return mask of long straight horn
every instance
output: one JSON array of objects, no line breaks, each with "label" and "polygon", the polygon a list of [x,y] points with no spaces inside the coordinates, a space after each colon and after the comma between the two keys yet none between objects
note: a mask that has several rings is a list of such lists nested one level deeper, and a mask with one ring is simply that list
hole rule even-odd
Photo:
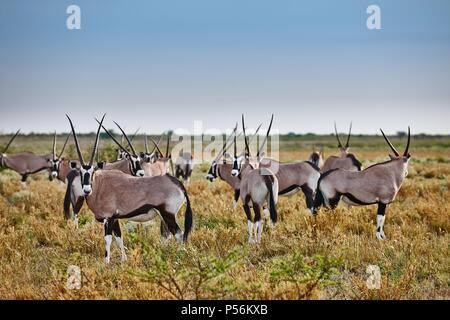
[{"label": "long straight horn", "polygon": [[258,151],[257,156],[258,157],[260,156],[261,152],[263,149],[267,141],[268,137],[269,136],[273,121],[274,116],[272,113],[270,124],[266,134],[265,138]]},{"label": "long straight horn", "polygon": [[[119,148],[127,154],[130,155],[129,151],[123,147],[121,143],[119,143],[109,131],[102,125],[101,126],[103,129],[112,140],[117,144]],[[96,122],[100,124],[100,120],[99,122],[96,118],[95,120],[98,121]]]},{"label": "long straight horn", "polygon": [[2,153],[6,153],[6,152],[11,144],[17,136],[19,134],[20,130],[19,128],[18,130],[10,140],[4,149]]},{"label": "long straight horn", "polygon": [[[99,126],[97,132],[95,141],[94,146],[89,164],[89,166],[92,166],[95,156],[97,152],[99,142],[100,132],[101,132],[102,124],[106,115],[107,114],[104,114],[100,122],[99,121]],[[97,120],[96,118],[95,120]]]},{"label": "long straight horn", "polygon": [[398,158],[399,154],[395,148],[384,133],[382,129],[380,127],[380,131],[381,131],[383,136],[390,147],[391,149]]},{"label": "long straight horn", "polygon": [[220,152],[218,152],[216,158],[212,161],[216,162],[219,161],[219,160],[223,155],[224,157],[227,150],[231,145],[229,143],[233,137],[236,133],[238,125],[236,122],[236,125],[229,137],[228,137],[223,145],[223,146]]},{"label": "long straight horn", "polygon": [[67,136],[63,146],[59,155],[58,158],[59,159],[61,158],[63,154],[69,139],[72,134],[71,131]]},{"label": "long straight horn", "polygon": [[168,158],[169,152],[170,139],[171,135],[171,131],[169,130],[167,134],[167,138],[166,149],[165,158]]},{"label": "long straight horn", "polygon": [[408,136],[407,145],[403,155],[405,156],[409,156],[409,152],[410,140],[410,128],[408,125]]},{"label": "long straight horn", "polygon": [[244,137],[245,147],[246,152],[247,150],[247,155],[250,157],[251,156],[250,153],[248,142],[245,130],[245,127],[244,116],[242,113],[242,124]]},{"label": "long straight horn", "polygon": [[53,143],[53,149],[52,147],[53,153],[53,160],[56,156],[56,131],[54,132]]},{"label": "long straight horn", "polygon": [[149,153],[148,150],[148,141],[146,133],[144,136],[145,153],[147,154]]},{"label": "long straight horn", "polygon": [[135,137],[136,137],[138,133],[141,128],[139,127],[134,133],[130,139],[130,141],[133,141]]},{"label": "long straight horn", "polygon": [[163,154],[160,149],[157,143],[151,138],[149,138],[152,143],[154,144],[154,148],[153,150],[155,150],[155,148],[156,148],[160,155],[164,155]]},{"label": "long straight horn", "polygon": [[126,140],[133,153],[136,156],[137,155],[135,150],[130,140],[124,131],[118,124],[117,122],[113,121],[122,133]]},{"label": "long straight horn", "polygon": [[[160,135],[158,140],[157,143],[152,142],[154,143],[154,146],[151,153],[153,153],[157,148],[162,140],[163,135],[164,134]],[[158,147],[158,151],[160,151],[159,149]],[[162,156],[162,153],[161,154]]]},{"label": "long straight horn", "polygon": [[75,143],[76,148],[80,163],[83,165],[85,165],[85,164],[78,140],[73,124],[69,116],[66,113],[66,117],[68,118],[71,128],[73,136]]},{"label": "long straight horn", "polygon": [[[236,141],[237,139],[235,134],[234,136],[233,142],[234,148],[234,158],[238,157],[237,156],[237,148]],[[245,140],[245,137],[244,138]]]},{"label": "long straight horn", "polygon": [[352,123],[351,121],[349,131],[346,144],[346,148],[350,147],[349,146],[349,143],[351,135],[352,127]]},{"label": "long straight horn", "polygon": [[338,141],[338,147],[341,148],[342,148],[342,144],[341,142],[337,131],[336,122],[334,122],[334,124],[335,134]]}]

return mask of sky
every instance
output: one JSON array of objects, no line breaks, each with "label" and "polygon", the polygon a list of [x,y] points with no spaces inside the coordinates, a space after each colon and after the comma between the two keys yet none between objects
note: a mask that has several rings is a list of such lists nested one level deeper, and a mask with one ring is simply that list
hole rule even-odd
[{"label": "sky", "polygon": [[[155,134],[168,129],[184,128],[192,133],[195,121],[202,121],[203,129],[224,129],[232,127],[244,112],[249,127],[268,122],[271,114],[275,114],[273,128],[281,132],[329,134],[335,120],[343,132],[353,120],[353,132],[373,134],[382,126],[388,134],[403,131],[410,125],[413,133],[450,134],[450,1],[442,0],[323,0],[307,1],[285,0],[99,0],[95,1],[79,0],[3,0],[0,5],[0,133],[12,132],[20,128],[25,132],[65,132],[69,130],[66,113],[71,116],[79,132],[91,132],[97,128],[94,118],[107,113],[106,123],[110,128],[114,119],[131,132],[140,126],[142,131]],[[77,4],[81,10],[81,30],[70,30],[66,28],[67,6]],[[381,10],[381,30],[369,30],[366,26],[367,6],[377,4]]]}]

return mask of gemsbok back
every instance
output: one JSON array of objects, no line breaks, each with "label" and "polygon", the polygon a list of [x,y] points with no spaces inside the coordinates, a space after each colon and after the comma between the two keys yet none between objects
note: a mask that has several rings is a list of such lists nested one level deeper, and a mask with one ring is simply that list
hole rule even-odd
[{"label": "gemsbok back", "polygon": [[390,155],[391,160],[373,165],[363,170],[358,172],[341,169],[335,169],[327,172],[322,175],[319,181],[314,207],[314,214],[321,205],[330,206],[334,209],[338,204],[341,198],[348,204],[367,205],[378,204],[376,237],[381,240],[385,238],[384,230],[385,214],[386,207],[395,199],[407,174],[407,170],[410,158],[409,148],[410,144],[410,130],[408,126],[408,138],[406,147],[404,152],[401,156],[394,147],[381,129],[380,129],[385,139],[395,156]]},{"label": "gemsbok back", "polygon": [[324,173],[330,170],[337,169],[337,168],[349,170],[354,171],[361,171],[362,165],[360,161],[356,158],[354,154],[348,152],[350,147],[349,144],[350,140],[352,127],[352,123],[350,123],[349,134],[348,132],[347,140],[345,146],[343,146],[336,128],[336,123],[334,123],[335,134],[338,141],[338,147],[341,153],[340,157],[335,156],[331,156],[327,158],[321,170]]},{"label": "gemsbok back", "polygon": [[[122,261],[126,261],[126,254],[119,222],[119,219],[126,219],[139,222],[149,221],[159,215],[166,224],[169,230],[178,241],[187,240],[192,227],[192,211],[187,191],[179,180],[169,175],[154,177],[135,177],[116,170],[96,170],[93,164],[98,145],[98,141],[104,117],[100,121],[90,161],[86,163],[83,158],[74,127],[71,119],[67,116],[70,124],[81,167],[77,175],[71,176],[71,181],[68,185],[65,201],[68,201],[67,194],[85,198],[87,205],[94,214],[97,221],[103,222],[105,235],[105,262],[110,263],[110,250],[113,232],[120,247]],[[184,235],[176,221],[176,215],[186,200],[185,223]]]}]

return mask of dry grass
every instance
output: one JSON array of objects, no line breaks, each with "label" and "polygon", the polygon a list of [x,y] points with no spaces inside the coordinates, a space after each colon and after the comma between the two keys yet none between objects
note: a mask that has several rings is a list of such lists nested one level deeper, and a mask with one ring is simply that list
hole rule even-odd
[{"label": "dry grass", "polygon": [[[388,209],[385,227],[387,241],[381,242],[375,238],[375,222],[376,208],[372,206],[349,208],[342,206],[334,211],[321,210],[315,220],[305,212],[303,196],[299,194],[279,201],[279,222],[275,229],[265,228],[262,243],[259,247],[247,244],[247,227],[242,207],[232,211],[232,191],[222,182],[209,183],[202,178],[206,166],[197,167],[193,180],[188,187],[194,212],[194,230],[187,245],[181,245],[172,240],[162,243],[159,236],[159,220],[144,226],[122,222],[129,261],[121,265],[119,249],[113,242],[111,265],[106,266],[103,261],[104,246],[102,226],[85,207],[82,211],[79,230],[63,219],[62,206],[64,187],[58,183],[46,181],[45,176],[34,177],[23,191],[17,175],[7,170],[0,173],[0,299],[184,299],[188,298],[281,299],[450,299],[450,256],[449,252],[450,210],[450,163],[436,158],[448,159],[448,151],[436,152],[429,156],[426,151],[418,151],[419,156],[410,167],[410,174],[397,199]],[[77,265],[82,269],[83,281],[81,290],[66,289],[66,270],[69,265]],[[380,290],[369,290],[366,285],[366,267],[371,264],[381,267],[382,283]],[[387,153],[369,150],[357,155],[363,159],[373,159],[364,164],[385,158]],[[297,158],[299,154],[282,153],[285,160]]]}]

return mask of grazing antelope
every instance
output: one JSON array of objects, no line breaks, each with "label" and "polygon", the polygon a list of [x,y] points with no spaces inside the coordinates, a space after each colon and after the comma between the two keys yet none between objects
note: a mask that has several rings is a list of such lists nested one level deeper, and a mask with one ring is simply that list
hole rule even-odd
[{"label": "grazing antelope", "polygon": [[352,123],[351,123],[345,147],[342,144],[338,132],[337,133],[336,123],[334,123],[335,133],[336,137],[338,141],[338,147],[341,153],[340,157],[335,156],[331,156],[327,158],[322,168],[322,172],[324,173],[330,170],[338,168],[343,169],[354,171],[361,171],[362,164],[353,154],[349,153],[349,143],[351,135]]},{"label": "grazing antelope", "polygon": [[63,158],[64,151],[71,135],[71,133],[67,136],[59,155],[57,155],[56,148],[56,133],[55,133],[53,145],[53,153],[51,173],[52,178],[56,178],[62,182],[66,182],[67,176],[71,170],[80,168],[80,164],[78,160],[70,160]]},{"label": "grazing antelope", "polygon": [[180,151],[179,156],[176,161],[175,166],[175,174],[176,178],[180,179],[181,178],[186,182],[188,182],[192,173],[193,169],[193,157],[191,153],[189,152],[184,152]]},{"label": "grazing antelope", "polygon": [[[192,227],[192,211],[189,198],[185,188],[180,181],[169,175],[154,177],[135,177],[116,170],[107,170],[95,169],[93,162],[97,150],[99,135],[105,115],[100,121],[92,154],[89,163],[84,162],[74,127],[70,118],[67,116],[70,124],[81,167],[77,175],[74,170],[70,175],[71,181],[68,185],[67,193],[76,197],[84,197],[88,206],[95,216],[96,220],[104,223],[105,237],[105,262],[110,263],[110,250],[113,232],[120,247],[122,261],[126,261],[126,255],[119,223],[119,219],[126,219],[139,222],[149,221],[158,215],[163,219],[171,233],[179,240],[187,241],[188,235]],[[185,223],[184,235],[176,221],[176,214],[186,200]]]},{"label": "grazing antelope", "polygon": [[6,154],[9,147],[21,130],[19,129],[16,133],[10,140],[4,149],[0,156],[0,162],[1,166],[10,169],[19,173],[22,177],[22,184],[25,184],[27,179],[29,175],[45,170],[50,170],[52,167],[52,154],[44,155],[37,155],[31,152],[23,152],[11,155]]},{"label": "grazing antelope", "polygon": [[[259,167],[261,157],[261,153],[268,138],[273,121],[273,114],[264,140],[257,153],[256,159],[256,163],[251,163],[251,156],[248,141],[245,135],[245,126],[243,120],[243,129],[245,145],[247,153],[244,157],[240,156],[238,157],[236,153],[236,147],[233,161],[233,168],[231,172],[233,177],[241,176],[240,192],[240,196],[248,222],[249,243],[254,242],[253,235],[256,239],[256,243],[260,244],[263,228],[263,224],[261,218],[261,211],[266,202],[269,206],[269,213],[272,224],[275,224],[277,220],[277,212],[276,205],[278,198],[278,180],[275,174],[267,167]],[[254,220],[252,217],[250,208],[253,208],[254,214]],[[236,145],[236,138],[233,143]],[[246,166],[243,166],[243,161]]]},{"label": "grazing antelope", "polygon": [[390,155],[390,160],[386,162],[376,164],[358,172],[341,169],[336,169],[329,171],[322,175],[319,181],[314,206],[314,214],[321,205],[336,207],[342,197],[344,202],[354,205],[369,205],[378,204],[376,237],[381,240],[385,238],[384,230],[385,212],[386,208],[395,198],[407,174],[407,170],[410,158],[409,150],[410,142],[410,130],[408,126],[408,138],[406,147],[403,156],[399,154],[381,129],[382,134],[395,156]]},{"label": "grazing antelope", "polygon": [[314,145],[313,150],[313,151],[308,160],[309,162],[313,163],[316,167],[321,168],[323,167],[324,163],[323,149],[321,147],[320,151],[316,150]]}]

